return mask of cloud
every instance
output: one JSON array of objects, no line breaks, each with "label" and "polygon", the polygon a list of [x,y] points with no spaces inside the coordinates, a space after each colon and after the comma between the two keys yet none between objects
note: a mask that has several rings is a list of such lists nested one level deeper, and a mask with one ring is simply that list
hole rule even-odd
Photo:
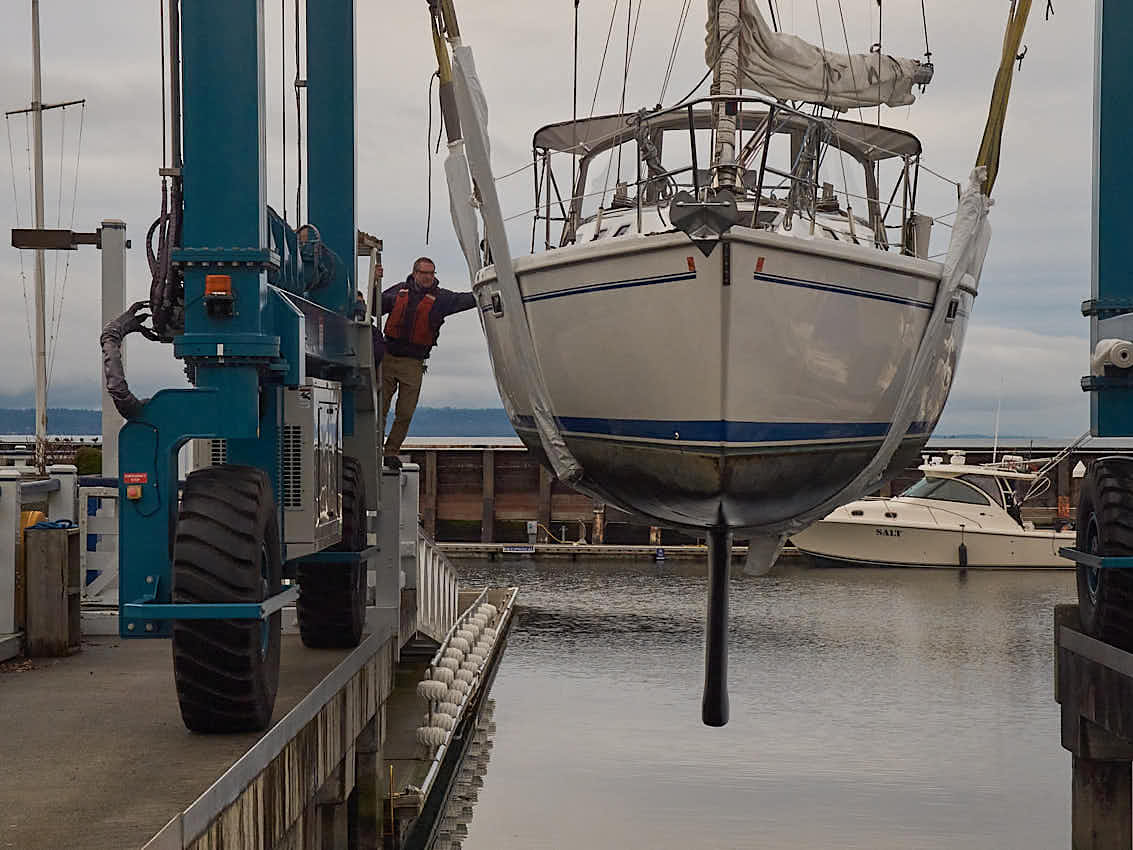
[{"label": "cloud", "polygon": [[[993,434],[996,412],[1000,407],[1000,433],[1013,435],[1059,437],[1077,436],[1088,428],[1089,416],[1087,397],[1080,389],[1079,378],[1089,372],[1087,336],[1053,336],[1015,328],[978,324],[969,328],[951,397],[936,432],[940,434],[976,433]],[[1068,389],[1076,394],[1068,405]]]},{"label": "cloud", "polygon": [[[1093,16],[1062,11],[1048,24],[1036,10],[1025,40],[1030,49],[1012,96],[994,219],[995,232],[967,350],[944,422],[960,426],[995,406],[985,381],[1006,373],[1013,396],[1003,410],[1031,411],[1011,428],[1018,433],[1077,433],[1088,405],[1077,384],[1079,366],[1034,372],[1013,346],[991,344],[996,334],[1021,345],[1025,339],[1058,340],[1059,364],[1085,360],[1087,326],[1076,309],[1089,290]],[[128,258],[129,299],[144,298],[149,283],[142,240],[160,205],[161,125],[159,5],[149,0],[94,4],[47,0],[41,3],[45,102],[86,97],[74,226],[92,231],[103,218],[124,219],[133,245]],[[401,278],[419,253],[434,256],[446,286],[467,286],[463,262],[450,227],[440,159],[434,161],[432,234],[426,247],[428,83],[434,61],[424,4],[383,2],[358,7],[358,225],[385,239],[388,283]],[[495,166],[499,174],[528,162],[533,130],[572,114],[572,4],[480,0],[458,4],[466,40],[474,46],[490,105]],[[884,123],[913,131],[924,141],[926,164],[941,173],[962,179],[970,169],[984,124],[1008,6],[980,0],[928,0],[926,7],[937,78],[914,107],[883,111]],[[55,339],[51,404],[97,403],[100,257],[85,247],[48,264],[48,303],[60,304],[48,333]],[[479,323],[471,314],[449,321],[423,387],[423,405],[496,404],[498,400]],[[7,248],[0,250],[0,357],[8,366],[0,383],[0,398],[18,398],[32,386],[24,291],[31,302],[31,257]],[[642,15],[625,94],[627,109],[651,106],[658,100],[683,0],[654,0]],[[289,140],[295,140],[292,59],[281,79],[279,8],[266,3],[269,203],[283,210],[281,124],[286,113]],[[80,112],[70,109],[45,115],[47,222],[69,225]],[[12,4],[0,33],[0,106],[9,110],[27,105],[31,95],[29,4]],[[25,119],[7,120],[13,147],[0,151],[0,232],[30,221]],[[589,114],[610,21],[610,3],[583,3],[580,9],[579,113]],[[184,383],[170,349],[139,341],[129,346],[130,379],[141,393]],[[694,2],[665,99],[683,96],[703,74],[703,3]],[[841,22],[832,0],[820,0],[821,23],[809,4],[781,4],[785,27],[812,41],[842,48]],[[925,48],[918,4],[886,5],[885,50],[917,57]],[[616,110],[622,91],[625,19],[618,17],[598,92],[596,112]],[[921,209],[939,215],[955,207],[955,188],[926,175],[921,185]],[[528,209],[533,199],[529,170],[500,184],[507,213]],[[845,30],[851,50],[864,51],[877,39],[875,18],[850,11]],[[529,247],[531,222],[518,219],[511,231],[516,254]],[[288,147],[288,208],[294,217],[295,150]],[[947,229],[937,227],[937,245],[947,240]]]}]

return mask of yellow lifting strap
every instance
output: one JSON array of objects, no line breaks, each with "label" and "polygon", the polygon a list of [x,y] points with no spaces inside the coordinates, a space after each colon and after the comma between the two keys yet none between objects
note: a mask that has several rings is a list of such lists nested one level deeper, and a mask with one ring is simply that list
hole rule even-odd
[{"label": "yellow lifting strap", "polygon": [[1032,4],[1030,0],[1013,0],[1006,29],[1000,66],[996,78],[991,100],[988,118],[976,163],[976,166],[987,166],[987,177],[983,188],[985,195],[990,197],[999,168],[1002,140],[1015,67],[1020,57],[1019,49]]}]

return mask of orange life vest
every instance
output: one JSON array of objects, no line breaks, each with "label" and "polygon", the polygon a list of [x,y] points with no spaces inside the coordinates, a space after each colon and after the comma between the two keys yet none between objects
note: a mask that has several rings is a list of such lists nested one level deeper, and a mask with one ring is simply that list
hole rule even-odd
[{"label": "orange life vest", "polygon": [[408,287],[403,287],[398,292],[393,308],[390,312],[384,330],[387,338],[422,347],[427,350],[436,344],[438,335],[431,322],[431,313],[437,299],[435,295],[429,293],[423,294],[412,314],[409,313],[409,299],[410,291]]}]

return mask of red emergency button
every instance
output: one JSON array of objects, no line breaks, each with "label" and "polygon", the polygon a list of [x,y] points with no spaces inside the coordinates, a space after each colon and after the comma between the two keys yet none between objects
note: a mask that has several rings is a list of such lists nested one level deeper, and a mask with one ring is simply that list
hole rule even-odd
[{"label": "red emergency button", "polygon": [[128,500],[140,500],[142,497],[142,485],[128,485],[126,489],[126,496]]}]

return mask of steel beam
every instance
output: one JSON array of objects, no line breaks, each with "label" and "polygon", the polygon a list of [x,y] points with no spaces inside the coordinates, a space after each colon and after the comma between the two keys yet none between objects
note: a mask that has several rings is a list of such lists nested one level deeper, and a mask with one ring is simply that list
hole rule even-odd
[{"label": "steel beam", "polygon": [[346,269],[346,280],[337,280],[311,294],[311,298],[323,306],[342,315],[349,315],[354,301],[357,261],[356,204],[356,145],[355,0],[307,0],[307,185],[309,221],[318,228],[323,242],[341,259]]},{"label": "steel beam", "polygon": [[[107,220],[102,222],[100,230],[102,244],[101,267],[101,319],[102,327],[123,313],[126,308],[126,223],[118,220]],[[124,422],[109,395],[104,381],[101,388],[102,476],[113,478],[118,476],[118,433]],[[123,345],[122,356],[124,368],[126,363],[126,353]]]},{"label": "steel beam", "polygon": [[[1097,302],[1127,302],[1133,299],[1133,282],[1130,278],[1127,259],[1130,228],[1124,199],[1133,191],[1133,159],[1128,154],[1128,131],[1133,108],[1133,66],[1128,57],[1128,45],[1133,36],[1133,4],[1116,0],[1099,0],[1096,7],[1096,51],[1094,111],[1092,269],[1092,297]],[[1102,387],[1091,392],[1091,432],[1100,437],[1133,435],[1133,389]],[[1112,315],[1091,315],[1091,351],[1100,340],[1110,338],[1133,339],[1133,311]]]}]

